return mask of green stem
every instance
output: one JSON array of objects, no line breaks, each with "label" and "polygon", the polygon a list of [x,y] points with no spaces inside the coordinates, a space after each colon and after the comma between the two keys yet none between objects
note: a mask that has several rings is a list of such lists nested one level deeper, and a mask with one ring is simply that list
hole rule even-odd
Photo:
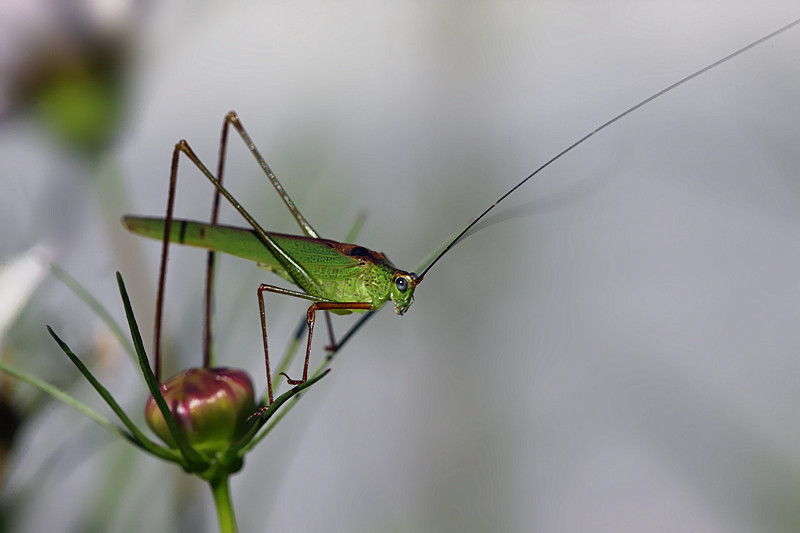
[{"label": "green stem", "polygon": [[219,521],[220,533],[237,533],[237,527],[232,502],[230,497],[229,482],[229,475],[225,475],[210,481],[211,487]]}]

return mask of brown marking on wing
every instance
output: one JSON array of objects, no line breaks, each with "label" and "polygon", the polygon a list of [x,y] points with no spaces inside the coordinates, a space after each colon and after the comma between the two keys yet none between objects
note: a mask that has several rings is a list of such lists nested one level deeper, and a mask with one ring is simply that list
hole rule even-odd
[{"label": "brown marking on wing", "polygon": [[336,250],[345,255],[357,258],[362,261],[377,264],[389,263],[386,257],[383,253],[370,250],[362,246],[348,243],[341,243],[334,241],[327,241],[326,239],[325,243]]},{"label": "brown marking on wing", "polygon": [[352,256],[360,256],[369,255],[369,250],[365,248],[360,246],[356,246],[351,249],[347,252],[347,255]]}]

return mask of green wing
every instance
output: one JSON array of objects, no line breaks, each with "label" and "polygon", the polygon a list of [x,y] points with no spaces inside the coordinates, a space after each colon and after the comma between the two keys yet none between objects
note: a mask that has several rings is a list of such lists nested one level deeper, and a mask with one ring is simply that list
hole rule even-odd
[{"label": "green wing", "polygon": [[[261,241],[253,230],[231,226],[219,225],[213,226],[205,223],[180,219],[173,219],[170,238],[171,242],[217,251],[255,262],[260,266],[275,273],[288,281],[294,282],[283,267]],[[274,242],[303,267],[313,277],[319,281],[333,281],[351,276],[354,270],[359,268],[359,260],[342,253],[333,246],[339,244],[329,240],[274,233],[268,233]],[[123,225],[131,232],[159,240],[163,239],[165,221],[161,218],[126,216],[122,218]]]}]

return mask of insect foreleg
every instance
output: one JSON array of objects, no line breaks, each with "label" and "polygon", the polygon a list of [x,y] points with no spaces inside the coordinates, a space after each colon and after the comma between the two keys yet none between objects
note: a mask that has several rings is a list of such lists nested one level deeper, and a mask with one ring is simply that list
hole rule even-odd
[{"label": "insect foreleg", "polygon": [[371,310],[371,304],[366,302],[343,302],[321,301],[316,297],[300,292],[262,283],[257,291],[262,330],[262,339],[264,348],[268,395],[268,404],[255,414],[260,414],[273,403],[273,395],[269,357],[265,306],[264,301],[264,292],[269,292],[306,299],[314,301],[307,311],[308,337],[306,353],[304,363],[303,378],[299,380],[293,380],[283,373],[290,385],[298,385],[308,380],[308,370],[315,317],[317,310]]},{"label": "insect foreleg", "polygon": [[372,305],[367,302],[315,302],[309,308],[307,312],[308,334],[307,350],[304,365],[303,376],[301,380],[295,380],[291,379],[284,373],[283,375],[287,378],[287,382],[291,385],[297,385],[305,382],[308,378],[308,370],[315,317],[317,310],[346,310],[357,311],[362,310],[366,311],[372,309]]}]

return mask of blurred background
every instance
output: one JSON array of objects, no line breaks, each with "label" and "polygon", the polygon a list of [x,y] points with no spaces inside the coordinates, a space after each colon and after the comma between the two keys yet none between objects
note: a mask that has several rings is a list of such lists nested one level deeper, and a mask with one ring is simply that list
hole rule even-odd
[{"label": "blurred background", "polygon": [[[386,308],[345,348],[323,380],[253,453],[232,486],[241,531],[627,531],[785,532],[800,530],[800,239],[800,128],[800,29],[794,29],[676,90],[596,136],[510,197],[485,227],[460,244],[428,274],[404,318]],[[361,211],[368,217],[357,243],[385,252],[398,266],[409,270],[537,166],[611,117],[684,76],[793,20],[799,12],[790,2],[410,2],[387,5],[360,2],[8,1],[0,7],[0,346],[3,360],[56,384],[102,410],[101,403],[44,331],[48,323],[90,364],[139,422],[146,394],[141,376],[91,310],[40,266],[53,261],[79,280],[122,322],[124,318],[113,273],[123,272],[149,347],[160,244],[125,233],[118,220],[124,213],[163,215],[172,146],[184,137],[207,164],[214,166],[223,116],[234,109],[302,212],[326,238],[342,239]],[[217,531],[211,495],[203,483],[135,450],[69,409],[4,376],[0,384],[5,442],[0,505],[3,531]],[[256,291],[258,283],[277,279],[243,260],[221,259],[216,344],[220,363],[244,368],[264,387]],[[200,363],[203,252],[173,247],[167,292],[165,374]],[[297,226],[237,136],[231,136],[227,180],[237,196],[270,231],[297,232]],[[176,216],[207,219],[212,189],[198,172],[182,161]],[[281,351],[307,306],[303,301],[269,296],[270,346]],[[222,219],[244,225],[226,205]],[[318,340],[311,365],[318,364],[324,342]],[[334,317],[340,335],[352,320]]]}]

